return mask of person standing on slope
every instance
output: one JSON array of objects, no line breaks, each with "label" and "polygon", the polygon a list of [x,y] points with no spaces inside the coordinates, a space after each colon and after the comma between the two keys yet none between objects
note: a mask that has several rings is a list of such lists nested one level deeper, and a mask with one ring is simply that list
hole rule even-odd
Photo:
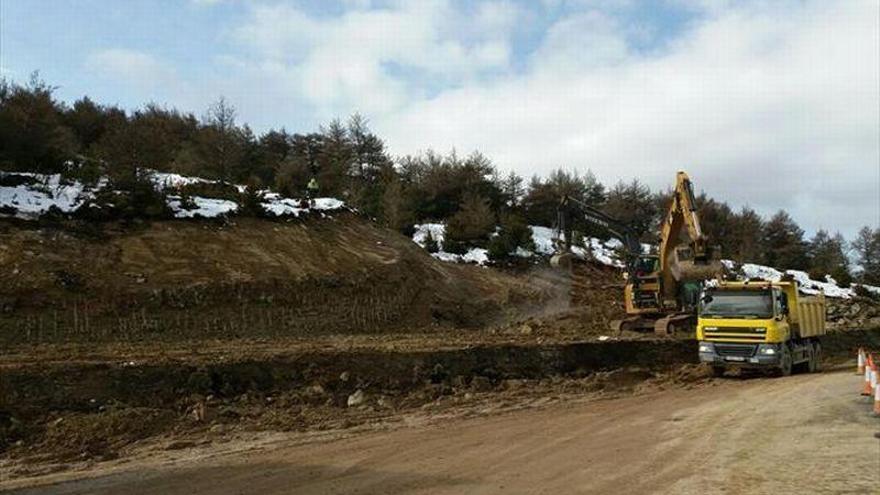
[{"label": "person standing on slope", "polygon": [[319,185],[315,177],[313,175],[307,185],[307,195],[311,207],[315,207],[315,201],[318,196],[319,192]]}]

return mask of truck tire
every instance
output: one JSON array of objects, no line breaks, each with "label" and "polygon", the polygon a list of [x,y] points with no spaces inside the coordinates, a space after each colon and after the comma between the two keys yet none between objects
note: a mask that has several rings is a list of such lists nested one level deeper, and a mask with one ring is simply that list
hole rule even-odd
[{"label": "truck tire", "polygon": [[711,366],[711,373],[713,377],[719,378],[723,376],[726,370],[725,367],[721,366]]},{"label": "truck tire", "polygon": [[793,365],[793,373],[813,373],[814,357],[814,349],[811,342],[807,341],[803,345],[802,353],[805,360]]},{"label": "truck tire", "polygon": [[822,371],[822,365],[821,361],[822,355],[822,350],[820,342],[815,342],[813,346],[813,361],[812,372],[817,373]]},{"label": "truck tire", "polygon": [[779,376],[790,376],[792,373],[793,364],[792,363],[792,357],[791,352],[787,346],[783,346],[784,350],[782,354],[778,371]]}]

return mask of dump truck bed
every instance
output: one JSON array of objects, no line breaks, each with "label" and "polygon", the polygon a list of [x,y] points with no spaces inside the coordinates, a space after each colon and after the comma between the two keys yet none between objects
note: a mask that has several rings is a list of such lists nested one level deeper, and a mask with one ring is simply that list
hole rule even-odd
[{"label": "dump truck bed", "polygon": [[816,296],[799,296],[797,300],[796,313],[796,318],[792,319],[793,326],[799,337],[803,338],[816,337],[826,334],[825,320],[826,311],[824,295],[821,294]]}]

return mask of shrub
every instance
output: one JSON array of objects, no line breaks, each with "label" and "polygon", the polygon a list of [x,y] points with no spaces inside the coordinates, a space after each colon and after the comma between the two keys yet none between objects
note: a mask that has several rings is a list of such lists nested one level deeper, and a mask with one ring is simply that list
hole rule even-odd
[{"label": "shrub", "polygon": [[425,239],[425,249],[430,253],[435,253],[439,251],[439,245],[437,241],[433,236],[430,230],[428,230],[427,235]]},{"label": "shrub", "polygon": [[239,206],[238,212],[243,215],[247,216],[260,217],[266,216],[266,211],[263,205],[263,195],[257,179],[252,179],[241,193],[237,199]]},{"label": "shrub", "polygon": [[446,233],[443,245],[444,251],[459,254],[466,252],[469,246],[480,246],[485,245],[494,229],[495,223],[494,215],[490,209],[488,201],[475,194],[468,194],[462,202],[460,210],[449,219],[446,228]]},{"label": "shrub", "polygon": [[520,248],[527,250],[535,250],[531,229],[521,217],[514,215],[506,215],[503,219],[498,233],[490,239],[488,248],[490,260],[502,260],[508,258]]}]

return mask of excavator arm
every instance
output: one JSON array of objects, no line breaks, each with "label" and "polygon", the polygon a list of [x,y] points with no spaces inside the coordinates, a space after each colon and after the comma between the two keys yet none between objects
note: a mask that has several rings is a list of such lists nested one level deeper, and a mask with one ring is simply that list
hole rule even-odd
[{"label": "excavator arm", "polygon": [[604,230],[622,243],[627,253],[627,266],[631,266],[642,252],[642,248],[638,239],[630,229],[620,222],[601,211],[581,201],[566,195],[561,198],[558,210],[558,229],[562,233],[566,252],[571,250],[572,228],[570,220],[575,213],[579,213],[581,217],[589,224]]},{"label": "excavator arm", "polygon": [[[673,300],[676,296],[678,283],[690,280],[704,280],[723,272],[723,267],[717,258],[715,250],[708,246],[708,240],[701,228],[693,185],[688,175],[680,170],[676,177],[676,184],[671,202],[661,227],[660,246],[659,252],[664,296],[664,300]],[[679,240],[682,232],[686,232],[690,243],[686,246],[681,246]]]}]

